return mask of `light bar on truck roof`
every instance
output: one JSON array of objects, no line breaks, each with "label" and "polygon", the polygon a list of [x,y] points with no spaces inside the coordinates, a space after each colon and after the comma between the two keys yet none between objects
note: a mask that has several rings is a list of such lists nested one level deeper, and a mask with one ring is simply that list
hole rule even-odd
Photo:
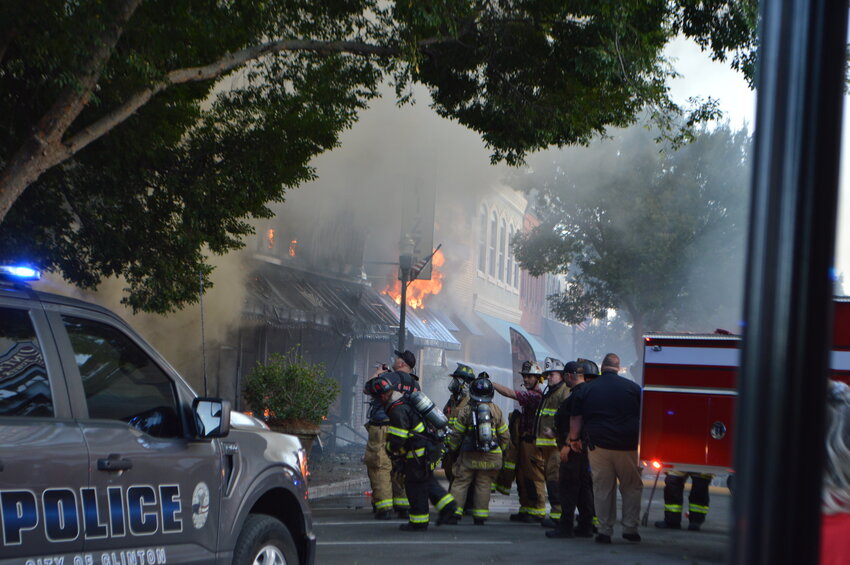
[{"label": "light bar on truck roof", "polygon": [[22,281],[35,281],[40,279],[40,273],[38,270],[31,267],[18,265],[0,265],[0,278],[12,279]]}]

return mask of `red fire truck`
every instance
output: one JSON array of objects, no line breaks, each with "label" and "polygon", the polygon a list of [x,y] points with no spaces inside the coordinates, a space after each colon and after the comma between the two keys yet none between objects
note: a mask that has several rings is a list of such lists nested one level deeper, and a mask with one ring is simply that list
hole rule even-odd
[{"label": "red fire truck", "polygon": [[[643,400],[639,451],[642,464],[657,469],[710,473],[731,473],[737,387],[736,379],[740,348],[740,336],[715,334],[650,333],[645,335]],[[834,300],[835,307],[832,352],[830,362],[832,378],[850,383],[850,297],[841,297]]]}]

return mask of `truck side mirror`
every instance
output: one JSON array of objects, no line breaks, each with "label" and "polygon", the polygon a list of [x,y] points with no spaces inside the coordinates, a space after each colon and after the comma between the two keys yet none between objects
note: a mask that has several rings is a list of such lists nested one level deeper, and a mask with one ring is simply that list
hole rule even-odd
[{"label": "truck side mirror", "polygon": [[228,435],[230,427],[230,421],[231,407],[229,401],[218,398],[210,398],[201,397],[193,399],[192,410],[194,417],[197,439],[208,439],[224,437]]}]

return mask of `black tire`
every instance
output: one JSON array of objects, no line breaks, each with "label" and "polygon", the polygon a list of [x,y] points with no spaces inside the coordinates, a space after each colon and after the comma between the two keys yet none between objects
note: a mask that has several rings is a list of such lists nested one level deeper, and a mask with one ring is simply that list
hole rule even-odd
[{"label": "black tire", "polygon": [[299,564],[297,549],[290,533],[284,524],[271,516],[260,514],[251,514],[247,518],[238,538],[234,551],[233,565],[295,565]]}]

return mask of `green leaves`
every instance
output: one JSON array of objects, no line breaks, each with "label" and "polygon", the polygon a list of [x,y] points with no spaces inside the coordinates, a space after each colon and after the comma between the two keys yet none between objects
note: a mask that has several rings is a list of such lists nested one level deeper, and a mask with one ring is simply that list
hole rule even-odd
[{"label": "green leaves", "polygon": [[551,299],[556,316],[569,323],[577,323],[588,317],[605,318],[610,308],[626,313],[639,339],[644,330],[710,331],[729,320],[737,320],[743,264],[743,248],[747,202],[749,138],[746,131],[733,132],[727,125],[700,132],[692,143],[675,150],[659,151],[651,131],[633,127],[587,149],[559,153],[554,163],[535,163],[535,174],[523,178],[524,187],[541,191],[541,225],[530,233],[517,236],[514,246],[518,261],[534,275],[549,272],[567,274],[566,292]]},{"label": "green leaves", "polygon": [[246,378],[245,391],[245,398],[256,416],[265,418],[274,423],[284,420],[301,420],[319,424],[326,415],[340,391],[339,383],[326,376],[324,365],[308,363],[294,348],[285,355],[275,353],[270,355],[267,363],[258,363]]},{"label": "green leaves", "polygon": [[[660,55],[665,44],[678,30],[698,40],[718,57],[735,52],[734,63],[746,71],[755,19],[751,3],[648,0],[595,1],[447,0],[380,2],[376,0],[233,0],[222,1],[146,0],[133,12],[103,68],[91,62],[104,31],[116,27],[114,8],[131,0],[5,0],[0,7],[0,211],[13,205],[0,226],[0,259],[27,260],[82,287],[96,287],[104,277],[119,276],[127,280],[126,302],[136,310],[167,312],[197,300],[197,274],[210,272],[206,253],[222,254],[242,246],[252,218],[269,216],[268,203],[284,200],[285,192],[314,177],[310,159],[336,146],[341,132],[352,125],[385,79],[393,78],[401,101],[406,101],[412,80],[429,87],[435,111],[479,133],[492,151],[492,160],[518,165],[532,152],[551,146],[586,145],[610,128],[632,125],[646,108],[661,126],[660,137],[686,142],[699,121],[717,115],[710,100],[680,128],[682,111],[667,96],[666,81],[673,73]],[[62,158],[17,175],[23,196],[3,176],[14,156],[24,155],[22,170],[47,154],[32,136],[47,115],[51,123],[71,124],[55,132],[49,149]],[[265,51],[209,81],[164,83],[173,73],[218,64],[230,55],[263,45]],[[81,132],[93,131],[108,116],[117,118],[76,154],[64,154]],[[88,94],[82,113],[56,106],[66,88]],[[128,110],[128,100],[146,100],[139,109]],[[85,89],[87,75],[97,78],[94,90]],[[268,46],[288,44],[283,52]]]}]

